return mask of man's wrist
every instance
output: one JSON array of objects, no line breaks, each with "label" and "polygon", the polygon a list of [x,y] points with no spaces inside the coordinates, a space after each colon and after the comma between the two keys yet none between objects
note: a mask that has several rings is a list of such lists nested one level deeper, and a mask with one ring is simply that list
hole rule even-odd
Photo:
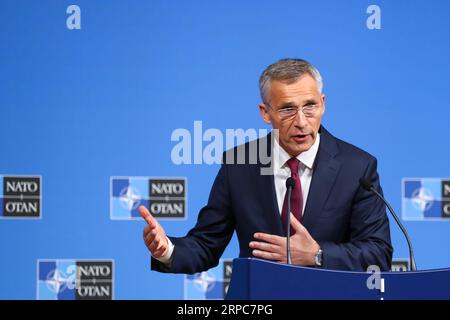
[{"label": "man's wrist", "polygon": [[154,257],[156,259],[160,261],[161,263],[166,264],[170,264],[174,248],[174,246],[173,244],[168,237],[166,237],[168,244],[168,249],[165,253],[165,254],[158,258]]}]

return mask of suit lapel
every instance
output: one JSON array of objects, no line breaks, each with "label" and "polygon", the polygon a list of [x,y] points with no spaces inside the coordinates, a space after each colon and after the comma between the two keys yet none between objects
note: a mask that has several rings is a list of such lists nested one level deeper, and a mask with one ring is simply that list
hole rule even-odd
[{"label": "suit lapel", "polygon": [[[268,164],[258,162],[257,171],[258,178],[260,182],[260,188],[259,197],[263,203],[263,208],[268,208],[265,211],[264,215],[269,223],[273,228],[273,232],[278,235],[284,235],[284,228],[282,227],[281,216],[279,210],[275,187],[275,184],[272,163],[273,165],[273,160]],[[266,139],[267,151],[266,155],[269,157],[272,157],[273,136],[271,132],[264,138]],[[267,174],[269,169],[271,170],[271,174]],[[262,171],[266,174],[261,174]]]},{"label": "suit lapel", "polygon": [[309,225],[321,212],[332,189],[341,165],[339,161],[335,159],[338,149],[334,138],[322,126],[321,131],[321,139],[313,170],[313,175],[309,191],[304,214],[302,220],[304,225]]}]

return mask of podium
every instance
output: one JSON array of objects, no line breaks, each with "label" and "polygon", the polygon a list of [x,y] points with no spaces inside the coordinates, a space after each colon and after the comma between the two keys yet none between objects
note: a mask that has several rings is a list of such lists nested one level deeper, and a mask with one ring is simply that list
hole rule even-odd
[{"label": "podium", "polygon": [[[369,273],[364,272],[336,271],[288,265],[251,258],[240,258],[234,260],[231,281],[226,298],[228,300],[354,300],[425,300],[429,299],[438,300],[450,299],[450,269],[441,269],[421,271]],[[384,282],[384,289],[382,285],[378,289],[367,282],[375,283],[373,275],[379,276],[378,284]]]}]

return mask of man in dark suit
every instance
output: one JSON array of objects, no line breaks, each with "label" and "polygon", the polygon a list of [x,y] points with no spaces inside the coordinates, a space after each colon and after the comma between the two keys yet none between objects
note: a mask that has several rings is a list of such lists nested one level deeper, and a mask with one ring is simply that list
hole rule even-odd
[{"label": "man in dark suit", "polygon": [[[378,191],[382,192],[379,182],[376,159],[368,153],[334,137],[320,123],[325,110],[325,97],[322,93],[322,79],[317,69],[305,60],[295,59],[283,59],[269,66],[261,75],[260,84],[262,102],[259,106],[262,119],[273,127],[273,132],[264,138],[236,147],[225,154],[223,163],[213,185],[207,205],[200,211],[196,226],[181,238],[167,237],[162,227],[142,205],[139,210],[148,224],[144,230],[144,240],[152,255],[152,269],[164,272],[189,273],[204,271],[217,265],[235,230],[239,239],[240,257],[255,257],[280,262],[286,262],[286,224],[287,214],[286,179],[291,177],[295,184],[291,198],[291,235],[290,239],[292,263],[296,265],[345,270],[364,271],[370,265],[377,265],[386,272],[390,269],[393,250],[390,241],[389,223],[384,203],[374,195],[359,186],[360,177],[369,179]],[[263,161],[264,151],[268,156],[269,162]]]}]

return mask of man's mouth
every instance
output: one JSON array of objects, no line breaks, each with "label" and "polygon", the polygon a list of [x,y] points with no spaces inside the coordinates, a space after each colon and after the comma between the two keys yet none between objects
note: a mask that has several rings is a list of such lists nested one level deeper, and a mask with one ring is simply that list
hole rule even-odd
[{"label": "man's mouth", "polygon": [[297,135],[293,135],[292,137],[295,142],[300,143],[305,142],[307,139],[309,135],[305,134],[299,134]]}]

